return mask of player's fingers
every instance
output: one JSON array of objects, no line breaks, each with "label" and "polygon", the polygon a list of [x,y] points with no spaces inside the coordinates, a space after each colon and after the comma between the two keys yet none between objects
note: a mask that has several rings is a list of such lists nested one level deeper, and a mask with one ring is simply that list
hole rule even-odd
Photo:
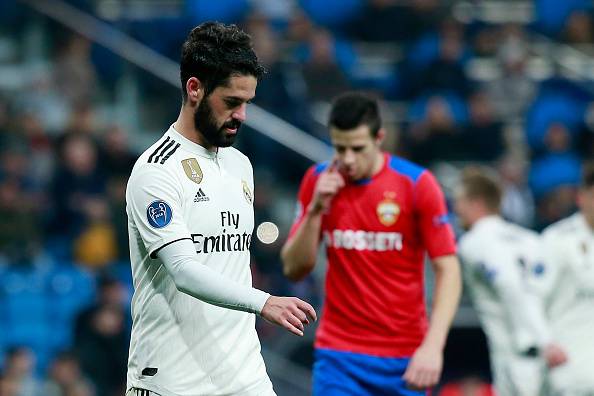
[{"label": "player's fingers", "polygon": [[412,389],[422,389],[421,383],[421,374],[418,369],[413,366],[409,366],[405,374],[404,378],[406,382],[408,387]]},{"label": "player's fingers", "polygon": [[334,157],[330,163],[330,164],[328,168],[328,172],[331,173],[336,172],[338,169],[338,158],[336,157]]},{"label": "player's fingers", "polygon": [[305,324],[309,324],[309,320],[307,318],[306,314],[302,311],[298,305],[295,305],[291,310],[291,311],[295,317],[296,316],[301,322]]},{"label": "player's fingers", "polygon": [[294,314],[290,313],[287,318],[287,321],[297,328],[301,331],[304,331],[304,325],[302,321],[296,316]]},{"label": "player's fingers", "polygon": [[307,314],[313,321],[317,321],[317,315],[315,310],[312,305],[302,300],[299,300],[298,304],[299,308]]},{"label": "player's fingers", "polygon": [[292,324],[287,320],[283,320],[285,321],[281,322],[281,325],[290,332],[298,336],[303,336],[303,331],[299,329]]}]

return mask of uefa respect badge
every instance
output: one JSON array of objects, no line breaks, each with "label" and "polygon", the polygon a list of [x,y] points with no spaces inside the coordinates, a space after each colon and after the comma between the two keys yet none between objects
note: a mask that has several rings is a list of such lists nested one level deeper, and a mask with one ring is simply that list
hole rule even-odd
[{"label": "uefa respect badge", "polygon": [[157,200],[152,202],[147,208],[147,219],[151,227],[156,228],[162,228],[168,225],[172,218],[172,211],[170,206],[165,201],[161,200]]}]

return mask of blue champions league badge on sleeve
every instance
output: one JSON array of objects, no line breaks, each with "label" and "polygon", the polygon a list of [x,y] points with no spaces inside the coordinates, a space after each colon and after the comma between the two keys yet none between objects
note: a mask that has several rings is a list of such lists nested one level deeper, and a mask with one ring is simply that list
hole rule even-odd
[{"label": "blue champions league badge on sleeve", "polygon": [[147,219],[151,227],[156,228],[162,228],[168,225],[172,218],[172,211],[170,206],[166,202],[161,200],[157,200],[152,202],[147,208]]}]

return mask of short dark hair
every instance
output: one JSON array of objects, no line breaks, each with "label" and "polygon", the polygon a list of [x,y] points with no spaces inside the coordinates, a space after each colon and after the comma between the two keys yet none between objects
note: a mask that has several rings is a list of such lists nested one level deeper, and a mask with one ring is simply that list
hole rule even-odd
[{"label": "short dark hair", "polygon": [[582,169],[582,174],[581,187],[587,189],[591,187],[594,187],[594,161],[589,161],[585,163],[584,162]]},{"label": "short dark hair", "polygon": [[259,80],[265,72],[264,68],[259,62],[253,48],[250,36],[235,25],[227,25],[216,22],[205,22],[194,28],[189,34],[182,46],[180,65],[180,73],[183,101],[187,100],[186,83],[192,77],[196,77],[203,83],[206,97],[219,86],[227,84],[229,78],[233,75],[251,75]]},{"label": "short dark hair", "polygon": [[351,130],[356,128],[361,125],[368,125],[372,136],[376,137],[381,127],[381,120],[379,112],[379,107],[377,101],[373,98],[366,94],[358,92],[347,92],[336,97],[333,102],[329,118],[329,127],[334,127],[340,130]]},{"label": "short dark hair", "polygon": [[462,172],[461,183],[465,196],[471,199],[478,199],[482,200],[490,211],[499,212],[502,198],[502,189],[498,181],[491,172],[489,172],[479,167],[467,167]]}]

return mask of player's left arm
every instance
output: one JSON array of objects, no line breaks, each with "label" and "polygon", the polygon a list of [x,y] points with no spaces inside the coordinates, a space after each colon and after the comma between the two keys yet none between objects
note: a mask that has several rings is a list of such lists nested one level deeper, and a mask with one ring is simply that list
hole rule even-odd
[{"label": "player's left arm", "polygon": [[423,389],[434,386],[438,383],[442,371],[443,361],[443,352],[448,332],[458,306],[461,292],[461,282],[460,267],[458,259],[455,255],[448,255],[432,259],[432,267],[435,274],[435,288],[433,294],[433,302],[429,328],[422,343],[413,355],[404,376],[409,386],[413,388]]},{"label": "player's left arm", "polygon": [[448,220],[447,209],[444,196],[437,182],[431,173],[425,171],[418,180],[415,189],[415,201],[419,224],[424,246],[431,258],[431,262],[435,277],[432,311],[428,330],[423,341],[413,355],[403,378],[407,381],[409,388],[424,389],[436,385],[441,375],[443,363],[443,351],[450,327],[459,303],[462,285],[460,265],[456,253],[454,234]]}]

